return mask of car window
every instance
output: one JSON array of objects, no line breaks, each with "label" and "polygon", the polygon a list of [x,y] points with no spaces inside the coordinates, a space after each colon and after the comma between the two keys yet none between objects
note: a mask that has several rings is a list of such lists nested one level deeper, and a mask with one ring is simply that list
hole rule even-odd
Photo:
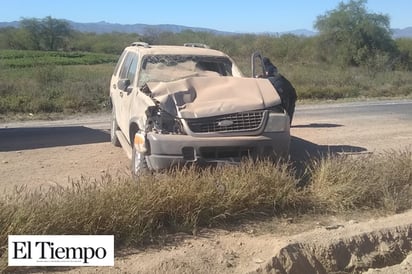
[{"label": "car window", "polygon": [[138,60],[137,55],[133,54],[127,75],[127,79],[129,79],[131,84],[135,83],[134,82],[135,77],[137,69]]},{"label": "car window", "polygon": [[125,55],[126,55],[126,51],[123,51],[120,57],[119,58],[115,68],[113,74],[114,75],[116,76],[118,73],[118,71],[123,60]]},{"label": "car window", "polygon": [[131,84],[135,83],[134,82],[137,69],[138,61],[138,57],[136,53],[132,52],[128,52],[125,57],[125,59],[120,69],[119,78],[122,79],[129,79]]},{"label": "car window", "polygon": [[232,63],[229,59],[224,57],[202,56],[163,55],[148,55],[143,58],[139,79],[139,86],[141,86],[148,82],[168,82],[190,77],[213,76],[232,76]]}]

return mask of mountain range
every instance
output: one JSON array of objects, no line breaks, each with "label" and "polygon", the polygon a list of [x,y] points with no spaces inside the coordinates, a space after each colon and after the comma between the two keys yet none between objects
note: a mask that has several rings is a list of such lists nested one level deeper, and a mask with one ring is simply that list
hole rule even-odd
[{"label": "mountain range", "polygon": [[[155,31],[160,32],[167,32],[178,33],[187,30],[191,30],[197,32],[207,32],[219,35],[232,35],[241,34],[238,32],[229,32],[205,28],[193,27],[169,24],[152,25],[144,24],[123,24],[109,23],[104,21],[93,23],[80,23],[67,20],[71,27],[75,30],[82,32],[88,32],[100,34],[113,32],[130,33],[136,33],[142,35]],[[300,36],[308,36],[306,37],[317,35],[317,32],[305,29],[300,29],[283,32],[265,32],[265,34],[277,35],[288,34],[292,34]],[[401,29],[392,29],[394,38],[412,38],[412,27],[408,27]],[[11,27],[19,27],[19,21],[15,21],[11,22],[0,22],[0,28]]]}]

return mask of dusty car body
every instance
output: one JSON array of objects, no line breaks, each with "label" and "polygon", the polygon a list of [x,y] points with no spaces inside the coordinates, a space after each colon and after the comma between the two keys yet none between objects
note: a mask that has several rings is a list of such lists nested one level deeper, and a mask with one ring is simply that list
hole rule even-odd
[{"label": "dusty car body", "polygon": [[134,43],[124,50],[113,73],[110,86],[110,97],[113,106],[111,132],[111,140],[114,145],[122,145],[132,160],[132,174],[137,175],[145,169],[157,170],[168,168],[174,165],[182,165],[189,162],[237,162],[244,157],[262,157],[288,154],[290,139],[289,117],[281,106],[281,100],[277,92],[267,79],[249,78],[243,76],[231,58],[224,53],[194,44],[187,44],[183,46],[152,46],[145,43]]}]

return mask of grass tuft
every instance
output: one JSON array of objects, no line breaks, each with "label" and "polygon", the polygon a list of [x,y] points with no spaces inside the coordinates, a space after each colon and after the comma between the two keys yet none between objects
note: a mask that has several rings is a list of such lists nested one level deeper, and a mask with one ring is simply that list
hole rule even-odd
[{"label": "grass tuft", "polygon": [[378,209],[390,212],[397,212],[412,208],[412,200],[408,197],[412,197],[412,153],[408,150],[403,151],[389,151],[376,155],[359,156],[327,157],[313,162],[311,169],[311,183],[309,187],[313,202],[319,207],[327,211],[334,212],[340,212],[349,210]]}]

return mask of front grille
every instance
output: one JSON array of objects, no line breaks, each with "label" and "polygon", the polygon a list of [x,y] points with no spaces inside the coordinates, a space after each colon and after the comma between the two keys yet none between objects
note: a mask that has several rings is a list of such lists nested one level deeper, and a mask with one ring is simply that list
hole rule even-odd
[{"label": "front grille", "polygon": [[230,114],[218,116],[202,118],[192,119],[187,120],[188,125],[191,131],[195,133],[205,133],[228,132],[253,131],[258,130],[262,126],[264,118],[264,111],[260,110],[261,111],[252,111]]}]

